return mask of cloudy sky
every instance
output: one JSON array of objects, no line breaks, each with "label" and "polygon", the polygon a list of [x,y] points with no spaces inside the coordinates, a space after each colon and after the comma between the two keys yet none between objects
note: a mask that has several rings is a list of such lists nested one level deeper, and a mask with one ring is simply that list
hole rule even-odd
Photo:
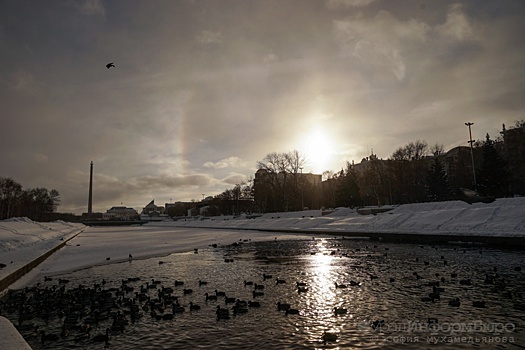
[{"label": "cloudy sky", "polygon": [[[497,137],[503,123],[509,126],[525,118],[525,2],[520,0],[497,1],[397,0],[84,0],[1,0],[0,5],[0,177],[11,177],[25,188],[44,187],[60,191],[62,203],[58,211],[79,213],[86,212],[90,161],[94,162],[94,210],[103,211],[120,204],[140,209],[153,199],[159,205],[172,201],[185,201],[218,194],[255,174],[256,163],[269,153],[297,150],[308,159],[304,172],[339,171],[347,161],[359,162],[373,151],[379,158],[389,158],[395,149],[417,139],[445,145],[445,150],[468,143],[467,121],[473,122],[473,138]],[[115,68],[105,69],[108,62],[114,62]]]}]

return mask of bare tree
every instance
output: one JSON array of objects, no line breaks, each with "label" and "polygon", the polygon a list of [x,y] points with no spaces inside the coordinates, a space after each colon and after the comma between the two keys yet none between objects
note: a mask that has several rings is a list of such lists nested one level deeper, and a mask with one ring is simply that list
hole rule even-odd
[{"label": "bare tree", "polygon": [[270,185],[277,201],[275,210],[289,210],[291,206],[295,206],[295,202],[298,202],[300,181],[299,182],[298,175],[305,163],[305,159],[297,150],[286,153],[279,153],[273,152],[266,155],[262,160],[257,162],[257,169],[264,171],[264,182]]}]

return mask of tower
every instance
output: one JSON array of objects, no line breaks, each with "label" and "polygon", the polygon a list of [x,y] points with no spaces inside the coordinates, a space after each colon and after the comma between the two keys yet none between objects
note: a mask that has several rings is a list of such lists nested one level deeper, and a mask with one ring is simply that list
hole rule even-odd
[{"label": "tower", "polygon": [[93,176],[93,161],[91,161],[90,166],[90,178],[89,189],[88,208],[88,216],[91,216],[92,214],[92,194]]}]

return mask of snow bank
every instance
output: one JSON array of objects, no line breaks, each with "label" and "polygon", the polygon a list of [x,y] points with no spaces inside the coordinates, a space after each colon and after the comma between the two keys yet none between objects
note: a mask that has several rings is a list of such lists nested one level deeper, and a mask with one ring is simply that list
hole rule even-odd
[{"label": "snow bank", "polygon": [[256,229],[295,230],[308,232],[325,231],[360,233],[361,232],[388,233],[404,233],[481,236],[516,237],[525,237],[525,197],[499,199],[491,203],[476,203],[471,205],[461,201],[437,202],[400,205],[387,212],[373,215],[362,215],[353,210],[346,208],[338,208],[326,216],[322,216],[321,211],[307,211],[288,213],[273,213],[254,218],[243,216],[236,218],[216,217],[204,220],[186,220],[151,223],[147,225],[170,227],[227,228],[236,229]]}]

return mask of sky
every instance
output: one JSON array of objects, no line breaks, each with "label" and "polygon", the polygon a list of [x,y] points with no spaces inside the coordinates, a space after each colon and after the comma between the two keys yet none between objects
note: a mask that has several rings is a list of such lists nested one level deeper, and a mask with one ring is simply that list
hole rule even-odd
[{"label": "sky", "polygon": [[[298,150],[306,159],[305,172],[339,171],[348,162],[357,162],[372,153],[386,160],[396,149],[416,140],[443,145],[446,150],[467,144],[469,136],[465,122],[473,122],[472,138],[497,137],[504,123],[508,127],[525,118],[525,20],[525,3],[520,0],[499,1],[327,0],[157,0],[153,1],[55,0],[42,1],[0,0],[0,177],[11,177],[25,188],[43,187],[58,190],[61,196],[60,212],[82,213],[87,211],[90,161],[94,162],[93,210],[103,212],[117,204],[140,209],[153,199],[158,206],[168,202],[197,200],[220,193],[254,176],[257,162],[270,153]],[[105,68],[112,61],[116,67]]]}]

